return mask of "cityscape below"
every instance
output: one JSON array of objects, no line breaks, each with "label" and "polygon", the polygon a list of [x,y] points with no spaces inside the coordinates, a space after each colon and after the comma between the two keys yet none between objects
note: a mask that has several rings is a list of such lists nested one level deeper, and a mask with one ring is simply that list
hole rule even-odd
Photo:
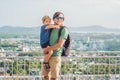
[{"label": "cityscape below", "polygon": [[[70,28],[70,35],[72,39],[70,55],[67,57],[62,57],[61,75],[60,76],[61,80],[77,80],[81,79],[86,80],[90,79],[91,80],[98,80],[98,78],[101,80],[119,80],[120,78],[120,33],[118,32],[89,32],[73,31],[72,32]],[[40,43],[40,38],[39,40],[40,34],[40,27],[34,27],[30,28],[22,27],[0,27],[0,71],[0,79],[7,80],[14,80],[18,79],[29,80],[42,80],[41,71],[41,66],[43,59],[42,48],[41,50]]]}]

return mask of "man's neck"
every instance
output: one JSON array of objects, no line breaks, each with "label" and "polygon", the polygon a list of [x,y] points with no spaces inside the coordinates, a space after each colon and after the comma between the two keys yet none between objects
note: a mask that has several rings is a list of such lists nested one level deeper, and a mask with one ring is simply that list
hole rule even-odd
[{"label": "man's neck", "polygon": [[59,26],[64,26],[64,24],[58,24],[54,23],[54,25]]}]

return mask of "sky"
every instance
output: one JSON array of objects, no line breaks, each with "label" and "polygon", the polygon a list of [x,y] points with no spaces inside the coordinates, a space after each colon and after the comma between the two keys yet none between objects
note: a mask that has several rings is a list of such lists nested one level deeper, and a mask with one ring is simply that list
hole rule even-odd
[{"label": "sky", "polygon": [[42,25],[42,17],[45,15],[49,15],[52,19],[53,14],[58,11],[63,12],[65,16],[65,20],[64,23],[66,26],[73,27],[81,27],[85,26],[98,25],[103,26],[107,28],[119,28],[120,30],[120,0],[0,0],[0,26],[13,26],[17,27],[20,26],[29,27],[38,26]]}]

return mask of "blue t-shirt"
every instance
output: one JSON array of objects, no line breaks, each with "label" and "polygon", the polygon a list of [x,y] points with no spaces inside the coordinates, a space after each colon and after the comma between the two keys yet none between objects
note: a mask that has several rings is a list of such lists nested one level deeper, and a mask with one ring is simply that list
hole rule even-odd
[{"label": "blue t-shirt", "polygon": [[46,48],[49,44],[49,34],[50,36],[49,32],[50,34],[50,29],[45,29],[46,27],[46,25],[42,25],[41,27],[40,40],[40,44],[42,48]]}]

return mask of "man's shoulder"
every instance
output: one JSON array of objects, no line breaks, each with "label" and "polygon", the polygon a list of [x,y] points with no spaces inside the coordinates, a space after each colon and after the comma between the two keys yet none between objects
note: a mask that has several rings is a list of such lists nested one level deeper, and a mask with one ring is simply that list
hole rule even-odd
[{"label": "man's shoulder", "polygon": [[63,33],[64,32],[68,32],[68,30],[69,32],[68,27],[64,26],[60,28],[63,28],[61,29]]}]

